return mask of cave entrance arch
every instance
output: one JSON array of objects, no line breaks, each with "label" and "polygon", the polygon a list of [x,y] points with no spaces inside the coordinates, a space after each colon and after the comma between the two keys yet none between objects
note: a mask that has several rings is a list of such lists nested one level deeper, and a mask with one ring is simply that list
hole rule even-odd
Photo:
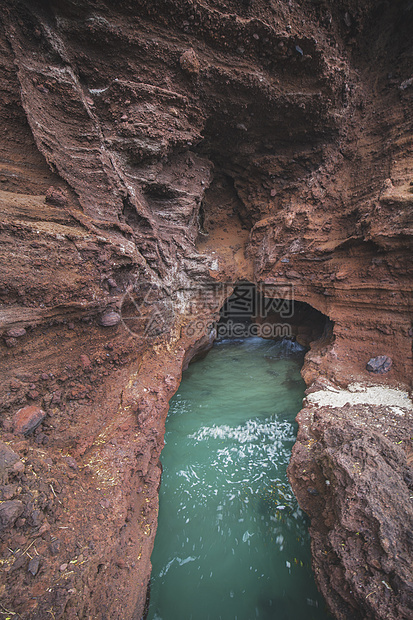
[{"label": "cave entrance arch", "polygon": [[235,338],[258,337],[277,340],[288,338],[295,341],[304,348],[309,348],[311,342],[317,341],[322,337],[332,338],[332,321],[325,315],[306,302],[296,300],[294,294],[294,287],[289,284],[255,284],[247,281],[243,281],[236,284],[232,293],[226,300],[221,308],[219,321],[216,326],[218,340]]}]

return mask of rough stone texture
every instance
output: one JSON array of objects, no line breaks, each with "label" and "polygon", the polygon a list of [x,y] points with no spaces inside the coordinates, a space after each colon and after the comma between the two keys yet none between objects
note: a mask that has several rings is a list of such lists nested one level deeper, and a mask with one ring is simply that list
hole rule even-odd
[{"label": "rough stone texture", "polygon": [[289,469],[290,480],[303,508],[311,518],[313,564],[321,590],[336,618],[405,619],[410,618],[413,612],[412,581],[412,539],[413,513],[411,507],[413,476],[411,445],[409,438],[412,432],[411,405],[407,408],[394,406],[391,401],[381,406],[363,405],[347,405],[339,407],[316,407],[309,403],[298,415],[299,432]]},{"label": "rough stone texture", "polygon": [[[410,1],[380,4],[372,0],[294,0],[282,2],[224,0],[46,1],[4,0],[0,8],[0,351],[0,407],[3,440],[24,460],[24,471],[11,471],[1,496],[24,507],[2,537],[1,605],[24,619],[140,618],[144,610],[156,524],[161,449],[168,404],[191,357],[211,345],[214,335],[212,322],[237,281],[248,280],[267,287],[268,295],[308,302],[289,322],[296,339],[311,346],[302,373],[311,391],[354,383],[396,386],[410,382],[412,355],[411,291],[412,125],[412,9]],[[408,415],[397,417],[398,405],[340,408],[311,405],[299,415],[300,431],[289,474],[299,500],[312,518],[313,555],[319,586],[337,618],[410,618],[411,570],[406,560],[409,549],[411,447]],[[29,437],[13,435],[13,413],[34,403],[49,415]],[[391,354],[393,365],[385,375],[371,375],[365,368],[369,358]],[[34,534],[41,564],[34,578],[27,574],[27,549]],[[111,328],[100,323],[108,307],[117,317]],[[7,336],[7,331],[24,329],[25,337]],[[267,320],[285,323],[277,313]],[[329,319],[324,329],[319,312]]]}]

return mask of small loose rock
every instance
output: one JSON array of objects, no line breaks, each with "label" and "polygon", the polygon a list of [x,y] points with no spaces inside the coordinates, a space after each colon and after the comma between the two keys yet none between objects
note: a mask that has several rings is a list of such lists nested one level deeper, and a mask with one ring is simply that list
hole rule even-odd
[{"label": "small loose rock", "polygon": [[20,460],[15,463],[14,464],[12,468],[13,473],[23,473],[25,468],[24,463]]},{"label": "small loose rock", "polygon": [[115,280],[113,278],[109,278],[107,281],[109,287],[113,289],[117,288],[117,284]]},{"label": "small loose rock", "polygon": [[369,360],[366,366],[367,371],[376,374],[383,374],[387,373],[390,369],[392,365],[392,359],[388,356],[384,355],[382,356],[378,356]]},{"label": "small loose rock", "polygon": [[56,206],[62,207],[67,205],[67,197],[65,193],[61,189],[50,186],[46,193],[46,203]]},{"label": "small loose rock", "polygon": [[34,527],[40,527],[42,523],[44,516],[44,515],[41,510],[36,509],[38,510],[33,510],[30,515],[30,524]]},{"label": "small loose rock", "polygon": [[49,550],[52,556],[55,556],[59,554],[60,548],[61,545],[59,540],[57,539],[53,541],[52,541],[49,546]]},{"label": "small loose rock", "polygon": [[121,318],[119,314],[113,310],[109,310],[102,315],[99,322],[101,326],[107,327],[116,325],[120,322]]},{"label": "small loose rock", "polygon": [[71,456],[70,455],[68,456],[63,457],[63,459],[70,468],[76,471],[78,471],[79,468],[77,463],[75,459]]},{"label": "small loose rock", "polygon": [[53,392],[51,400],[52,405],[53,404],[57,404],[61,402],[62,393],[60,390],[56,390],[58,391]]},{"label": "small loose rock", "polygon": [[50,530],[50,526],[48,522],[42,524],[38,532],[38,535],[41,536],[42,536]]},{"label": "small loose rock", "polygon": [[5,501],[0,504],[0,531],[1,531],[13,526],[15,522],[18,518],[23,513],[24,507],[23,503],[19,500],[13,500],[9,501]]},{"label": "small loose rock", "polygon": [[180,58],[179,62],[182,69],[186,72],[193,75],[199,74],[200,70],[200,64],[197,56],[194,50],[190,48],[183,53]]},{"label": "small loose rock", "polygon": [[91,368],[91,363],[90,359],[87,355],[83,354],[80,357],[80,359],[82,366],[85,370]]},{"label": "small loose rock", "polygon": [[0,500],[2,501],[7,500],[11,500],[14,496],[16,493],[17,489],[17,485],[5,485],[0,487]]},{"label": "small loose rock", "polygon": [[28,572],[29,572],[34,576],[36,575],[39,569],[40,564],[40,560],[39,557],[35,557],[31,559],[28,566]]}]

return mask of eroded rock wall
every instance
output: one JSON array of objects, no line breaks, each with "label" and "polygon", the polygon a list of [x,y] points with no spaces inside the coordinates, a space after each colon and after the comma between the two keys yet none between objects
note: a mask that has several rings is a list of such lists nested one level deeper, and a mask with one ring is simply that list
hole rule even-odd
[{"label": "eroded rock wall", "polygon": [[[144,609],[156,523],[159,462],[167,404],[191,355],[213,341],[211,324],[236,281],[249,280],[281,296],[286,289],[330,318],[332,330],[311,346],[302,375],[312,391],[338,390],[356,382],[393,387],[406,384],[411,374],[411,162],[412,96],[411,33],[413,10],[409,2],[297,1],[106,1],[3,1],[0,16],[0,197],[2,245],[0,251],[1,405],[3,453],[0,516],[2,527],[1,606],[23,618],[74,618],[141,618]],[[409,486],[411,482],[408,408],[395,432],[395,403],[384,409],[376,404],[332,409],[313,402],[303,409],[290,475],[298,499],[311,516],[314,564],[320,588],[337,617],[409,618]],[[370,356],[391,355],[393,366],[386,375],[372,376],[365,369]],[[16,413],[27,406],[25,421],[38,427],[24,435]],[[399,488],[397,501],[388,501],[391,488]]]}]

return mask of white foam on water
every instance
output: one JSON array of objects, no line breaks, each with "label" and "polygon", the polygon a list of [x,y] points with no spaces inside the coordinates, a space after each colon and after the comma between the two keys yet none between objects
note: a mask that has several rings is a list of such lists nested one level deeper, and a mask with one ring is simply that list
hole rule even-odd
[{"label": "white foam on water", "polygon": [[248,530],[243,534],[243,535],[242,539],[244,543],[248,541],[253,535],[254,537],[254,533],[250,534]]},{"label": "white foam on water", "polygon": [[280,422],[274,421],[261,423],[255,420],[249,420],[243,425],[232,427],[228,425],[215,426],[204,426],[197,432],[188,437],[198,442],[209,438],[225,440],[233,439],[242,444],[258,442],[265,438],[272,442],[277,441],[294,441],[294,433],[292,425],[287,422]]},{"label": "white foam on water", "polygon": [[170,560],[165,567],[165,568],[160,571],[159,576],[162,577],[166,575],[171,567],[174,563],[176,561],[180,567],[190,562],[193,562],[199,559],[199,556],[189,556],[183,559],[176,557]]}]

